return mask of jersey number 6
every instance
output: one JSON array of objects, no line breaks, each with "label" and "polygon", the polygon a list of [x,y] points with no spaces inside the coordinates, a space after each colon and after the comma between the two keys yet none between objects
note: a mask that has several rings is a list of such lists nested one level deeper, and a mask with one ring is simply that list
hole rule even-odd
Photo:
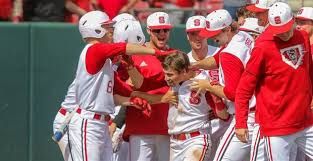
[{"label": "jersey number 6", "polygon": [[113,89],[113,84],[111,80],[109,82],[108,80],[107,91],[108,93],[112,93]]}]

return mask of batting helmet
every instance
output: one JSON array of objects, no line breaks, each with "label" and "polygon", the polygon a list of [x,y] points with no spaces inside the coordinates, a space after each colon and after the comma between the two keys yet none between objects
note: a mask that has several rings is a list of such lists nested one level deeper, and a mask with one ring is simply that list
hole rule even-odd
[{"label": "batting helmet", "polygon": [[106,13],[99,11],[91,11],[82,16],[79,21],[79,30],[83,38],[91,37],[96,38],[101,38],[108,32],[101,26],[104,24],[114,24],[115,22],[110,20],[110,19]]},{"label": "batting helmet", "polygon": [[115,26],[116,28],[116,24],[120,22],[120,21],[127,20],[132,20],[136,21],[136,18],[132,15],[127,13],[124,13],[120,14],[114,17],[112,20],[116,22]]},{"label": "batting helmet", "polygon": [[115,27],[113,37],[113,41],[116,43],[121,42],[125,42],[130,43],[139,44],[143,45],[145,42],[145,36],[143,32],[140,24],[139,21],[129,20],[123,20],[118,23],[115,24]]}]

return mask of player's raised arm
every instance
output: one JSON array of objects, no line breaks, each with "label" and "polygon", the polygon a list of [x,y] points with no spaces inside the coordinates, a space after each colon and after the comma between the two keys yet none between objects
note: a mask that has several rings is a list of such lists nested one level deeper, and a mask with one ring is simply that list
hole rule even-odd
[{"label": "player's raised arm", "polygon": [[[215,60],[217,59],[213,56],[206,58],[202,60],[196,61],[198,62],[191,63],[191,68],[200,69],[210,70],[218,68],[218,61]],[[218,55],[217,53],[216,55]]]}]

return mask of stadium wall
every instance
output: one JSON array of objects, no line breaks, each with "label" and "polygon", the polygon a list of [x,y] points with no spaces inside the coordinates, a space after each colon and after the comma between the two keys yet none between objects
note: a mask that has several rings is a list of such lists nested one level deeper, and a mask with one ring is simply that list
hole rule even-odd
[{"label": "stadium wall", "polygon": [[[1,143],[0,148],[0,152],[1,160],[16,161],[51,161],[62,160],[62,157],[57,146],[51,139],[52,129],[52,125],[55,115],[66,92],[68,86],[74,78],[79,55],[84,45],[76,26],[62,23],[24,23],[20,24],[4,23],[0,23],[0,70],[2,75],[0,79],[0,123],[1,135],[0,139]],[[172,30],[170,41],[170,46],[186,52],[190,50],[186,39],[184,26],[177,26]]]}]

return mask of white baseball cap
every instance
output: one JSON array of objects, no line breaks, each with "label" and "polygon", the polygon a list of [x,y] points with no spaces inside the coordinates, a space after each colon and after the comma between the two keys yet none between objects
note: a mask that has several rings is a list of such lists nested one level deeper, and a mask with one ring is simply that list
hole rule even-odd
[{"label": "white baseball cap", "polygon": [[189,17],[186,23],[186,32],[200,31],[205,28],[205,17],[203,16],[191,16],[193,17]]},{"label": "white baseball cap", "polygon": [[309,20],[313,20],[313,7],[302,7],[298,12],[296,16],[296,19]]},{"label": "white baseball cap", "polygon": [[252,12],[264,12],[268,10],[274,3],[280,1],[278,0],[256,0],[256,3],[248,6],[247,5],[246,9]]},{"label": "white baseball cap", "polygon": [[256,18],[245,18],[244,21],[243,25],[239,27],[239,30],[244,31],[250,32],[254,32],[260,34],[264,31],[264,27],[263,26],[259,26],[258,23],[258,19]]},{"label": "white baseball cap", "polygon": [[113,39],[114,43],[123,42],[138,44],[143,45],[145,42],[145,36],[143,32],[139,21],[129,20],[121,20],[116,26],[114,30]]},{"label": "white baseball cap", "polygon": [[136,21],[136,18],[132,15],[127,13],[124,13],[120,14],[116,16],[111,20],[115,21],[116,21],[115,27],[117,23],[124,20],[132,20]]},{"label": "white baseball cap", "polygon": [[83,38],[92,37],[97,38],[101,38],[105,35],[107,31],[102,27],[103,24],[112,25],[115,23],[114,21],[110,20],[109,16],[104,12],[100,11],[90,11],[81,17],[79,21],[79,30]]},{"label": "white baseball cap", "polygon": [[170,22],[169,15],[167,13],[163,12],[156,12],[151,14],[150,14],[147,19],[147,27],[150,29],[171,29],[173,27]]},{"label": "white baseball cap", "polygon": [[266,28],[266,32],[268,32],[272,34],[278,34],[283,33],[288,31],[292,28],[294,24],[294,20],[292,11],[289,5],[285,3],[281,2],[278,2],[274,4],[269,8],[268,18],[269,20],[269,25],[267,29]]},{"label": "white baseball cap", "polygon": [[219,9],[212,12],[206,17],[206,27],[200,31],[200,36],[205,37],[209,37],[207,38],[213,37],[220,33],[224,28],[231,25],[233,20],[232,19],[232,18],[228,11],[223,9]]}]

